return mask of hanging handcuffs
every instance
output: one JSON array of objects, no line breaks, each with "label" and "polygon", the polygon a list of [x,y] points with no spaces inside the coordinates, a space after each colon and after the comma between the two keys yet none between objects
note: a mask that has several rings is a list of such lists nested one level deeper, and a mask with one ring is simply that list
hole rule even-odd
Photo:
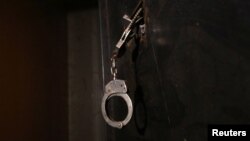
[{"label": "hanging handcuffs", "polygon": [[[111,73],[113,76],[113,80],[110,81],[105,87],[105,92],[103,97],[102,100],[101,108],[103,117],[107,124],[115,128],[121,129],[123,126],[127,125],[131,118],[133,113],[133,105],[131,100],[127,93],[127,87],[125,81],[116,78],[117,71],[116,64],[116,60],[121,56],[120,53],[120,49],[124,47],[129,40],[138,35],[138,28],[144,32],[145,28],[143,16],[143,7],[142,0],[140,0],[131,17],[124,15],[123,18],[129,21],[130,22],[126,29],[124,31],[120,39],[116,45],[116,47],[111,58]],[[111,99],[113,97],[119,97],[123,99],[126,103],[128,110],[128,111],[127,115],[124,120],[120,121],[115,121],[110,118],[107,113],[106,107],[107,101]]]}]

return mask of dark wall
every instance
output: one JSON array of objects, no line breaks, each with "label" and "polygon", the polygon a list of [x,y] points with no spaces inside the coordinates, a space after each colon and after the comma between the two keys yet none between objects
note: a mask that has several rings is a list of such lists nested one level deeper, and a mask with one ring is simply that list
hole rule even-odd
[{"label": "dark wall", "polygon": [[[144,0],[146,31],[146,37],[141,40],[141,43],[137,50],[130,45],[123,57],[119,58],[118,69],[118,78],[125,79],[130,90],[129,94],[132,99],[134,106],[134,113],[132,119],[128,125],[121,130],[119,130],[108,127],[108,140],[158,141],[207,141],[207,124],[248,124],[250,121],[249,106],[250,78],[250,61],[249,59],[250,51],[249,47],[250,43],[248,39],[250,32],[249,26],[250,22],[248,18],[250,3],[245,1],[225,0],[200,1],[198,0]],[[125,13],[129,16],[136,4],[136,1],[130,0],[119,1],[111,0],[101,1],[102,19],[102,38],[104,66],[104,76],[106,83],[111,80],[109,70],[110,65],[109,58],[126,24],[122,17]],[[114,115],[118,115],[126,111],[120,107]],[[131,59],[135,51],[137,54],[136,59]],[[119,107],[120,103],[115,103],[112,107]]]},{"label": "dark wall", "polygon": [[68,60],[69,74],[68,78],[69,104],[69,137],[70,141],[105,141],[104,123],[102,119],[100,108],[100,102],[103,94],[102,83],[102,67],[101,60],[99,23],[98,8],[75,10],[69,12],[67,16],[68,26]]},{"label": "dark wall", "polygon": [[105,133],[100,110],[100,102],[102,94],[101,63],[99,37],[99,25],[98,6],[96,0],[87,1],[73,0],[47,0],[43,1],[39,0],[29,0],[21,1],[14,0],[7,2],[1,2],[0,7],[0,62],[1,66],[0,73],[0,140],[7,141],[69,141],[85,140],[98,141],[105,140]]},{"label": "dark wall", "polygon": [[0,7],[0,65],[1,63],[0,75],[0,140],[7,141],[68,141],[68,136],[67,129],[68,125],[67,110],[67,58],[66,25],[66,16],[65,12],[62,8],[61,2],[57,1],[34,1],[30,0],[22,1],[17,1],[14,0],[6,2],[1,2]]}]

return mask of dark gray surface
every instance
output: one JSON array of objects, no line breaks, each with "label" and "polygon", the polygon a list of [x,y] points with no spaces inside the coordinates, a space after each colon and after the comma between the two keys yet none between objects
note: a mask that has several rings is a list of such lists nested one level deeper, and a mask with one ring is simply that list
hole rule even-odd
[{"label": "dark gray surface", "polygon": [[[192,0],[181,1],[145,0],[145,6],[146,38],[141,43],[136,60],[132,61],[133,48],[127,50],[124,57],[120,59],[119,73],[118,77],[127,80],[130,93],[135,105],[141,105],[141,108],[135,109],[134,111],[141,114],[134,114],[131,122],[128,126],[121,130],[115,130],[108,127],[108,133],[110,133],[107,140],[117,141],[130,140],[161,141],[165,140],[174,141],[181,141],[185,140],[198,141],[203,141],[207,140],[206,136],[207,124],[246,124],[250,122],[249,105],[250,98],[249,94],[250,90],[250,63],[249,59],[250,53],[250,43],[248,39],[250,32],[250,22],[248,16],[249,14],[250,2],[228,1],[204,1]],[[105,83],[110,79],[108,58],[126,24],[122,19],[123,14],[130,14],[137,1],[129,0],[119,1],[102,0],[100,4],[102,12],[102,40]],[[117,106],[118,103],[113,103],[122,111],[122,107]],[[122,115],[122,112],[117,112],[114,115]]]},{"label": "dark gray surface", "polygon": [[103,94],[102,87],[101,58],[99,32],[99,22],[98,9],[97,8],[93,9],[76,11],[72,11],[68,13],[67,24],[68,22],[68,56],[69,78],[68,76],[69,83],[68,87],[69,93],[69,141],[80,141],[84,140],[93,141],[101,141],[105,139],[104,122],[101,116],[100,105],[101,98]]}]

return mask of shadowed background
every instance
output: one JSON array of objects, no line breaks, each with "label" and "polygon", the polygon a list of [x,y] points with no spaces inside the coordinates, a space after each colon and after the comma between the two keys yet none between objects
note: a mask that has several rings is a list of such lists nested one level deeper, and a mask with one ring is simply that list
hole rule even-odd
[{"label": "shadowed background", "polygon": [[[84,1],[72,0],[68,1],[54,0],[26,0],[24,1],[12,0],[0,2],[0,97],[0,140],[5,141],[57,141],[80,140],[84,139],[89,140],[95,140],[94,131],[94,122],[87,122],[94,114],[98,116],[99,111],[91,114],[93,104],[79,105],[81,103],[88,102],[96,97],[91,96],[93,89],[88,87],[93,85],[92,75],[95,68],[95,75],[100,74],[96,68],[91,67],[91,60],[95,59],[98,65],[98,56],[96,60],[92,55],[91,48],[96,48],[98,54],[98,41],[92,46],[93,40],[98,40],[98,8],[97,1]],[[78,98],[83,94],[85,98],[72,102],[73,93],[77,88],[82,90],[77,92]],[[82,51],[78,51],[76,45],[83,39],[85,44],[81,44]],[[83,66],[82,71],[75,72],[76,67]],[[80,55],[80,58],[72,58],[77,51]],[[72,82],[78,78],[85,83],[78,83]],[[96,83],[95,90],[101,89]],[[78,110],[80,106],[87,109]],[[80,77],[75,77],[70,74],[76,74]],[[73,122],[77,121],[78,126]],[[95,76],[97,80],[100,76]],[[81,116],[75,114],[79,112]],[[92,38],[90,42],[88,37]],[[79,35],[76,39],[72,39]]]}]

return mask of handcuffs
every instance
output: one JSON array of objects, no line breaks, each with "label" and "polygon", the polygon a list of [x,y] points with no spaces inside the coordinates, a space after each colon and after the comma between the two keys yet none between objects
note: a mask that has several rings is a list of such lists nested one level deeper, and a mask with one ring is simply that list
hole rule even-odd
[{"label": "handcuffs", "polygon": [[[144,19],[143,14],[143,7],[142,0],[140,0],[131,17],[124,15],[125,16],[122,17],[130,22],[126,29],[124,31],[120,39],[116,45],[114,52],[113,50],[113,55],[111,58],[111,73],[113,76],[113,80],[111,80],[107,85],[106,83],[104,95],[102,99],[101,108],[103,117],[107,124],[115,128],[116,128],[120,129],[126,125],[127,125],[131,118],[133,113],[133,105],[131,100],[128,94],[127,93],[127,87],[125,81],[116,78],[117,70],[116,65],[116,61],[120,56],[120,49],[124,47],[127,42],[138,34],[136,29],[140,28],[141,30],[145,30]],[[128,111],[126,117],[121,121],[117,121],[113,120],[110,116],[108,116],[106,108],[107,102],[109,100],[114,97],[119,97],[123,99],[126,103]]]}]

